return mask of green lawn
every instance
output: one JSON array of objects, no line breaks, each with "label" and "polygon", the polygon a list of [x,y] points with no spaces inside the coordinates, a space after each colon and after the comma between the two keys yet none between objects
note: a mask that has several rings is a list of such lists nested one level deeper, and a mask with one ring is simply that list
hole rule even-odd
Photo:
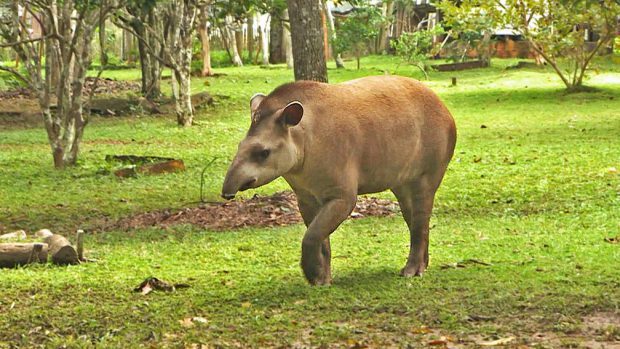
[{"label": "green lawn", "polygon": [[[79,167],[61,172],[54,170],[43,127],[30,128],[0,123],[0,232],[46,228],[72,235],[76,227],[87,229],[87,254],[99,262],[66,267],[31,266],[14,270],[0,270],[0,347],[66,346],[71,347],[192,347],[201,343],[226,347],[372,346],[423,347],[444,335],[453,347],[473,346],[476,340],[512,337],[511,345],[540,342],[543,347],[578,347],[588,339],[609,343],[620,340],[620,245],[604,241],[620,234],[620,65],[602,60],[595,62],[587,84],[599,89],[594,93],[565,94],[558,78],[548,69],[504,69],[516,61],[494,60],[492,68],[450,73],[433,73],[427,84],[440,95],[456,118],[459,135],[455,155],[437,198],[431,233],[431,266],[423,278],[403,279],[396,275],[407,259],[408,234],[401,216],[347,221],[332,237],[334,284],[330,287],[307,287],[298,264],[303,226],[218,232],[206,231],[189,226],[121,232],[96,229],[123,216],[154,209],[195,206],[200,194],[200,173],[207,162],[206,189],[208,200],[217,200],[225,170],[249,124],[248,100],[253,93],[269,91],[292,78],[292,72],[280,66],[268,70],[254,67],[216,69],[223,77],[193,80],[193,91],[207,90],[216,96],[216,105],[197,114],[197,125],[188,129],[176,128],[173,116],[159,117],[94,118],[86,129]],[[106,172],[105,154],[157,155],[183,158],[188,170],[179,174],[120,180]],[[363,76],[390,73],[421,78],[421,73],[391,57],[367,57],[359,71],[329,69],[331,83]],[[144,297],[131,289],[151,274],[167,281],[188,283],[192,287],[172,293],[153,293]],[[602,314],[616,323],[594,331],[588,329],[588,318]],[[269,194],[288,187],[280,180],[244,195]],[[138,78],[138,70],[107,71],[104,76],[128,79]],[[199,316],[208,321],[187,327],[178,321]],[[491,264],[466,263],[466,268],[449,268],[451,264],[472,259]],[[458,78],[457,87],[449,87],[452,75]]]}]

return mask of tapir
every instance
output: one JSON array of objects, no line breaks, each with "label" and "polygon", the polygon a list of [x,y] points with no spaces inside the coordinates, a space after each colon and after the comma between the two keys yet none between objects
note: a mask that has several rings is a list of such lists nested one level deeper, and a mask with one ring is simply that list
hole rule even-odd
[{"label": "tapir", "polygon": [[428,265],[429,225],[435,194],[441,182],[454,151],[456,140],[456,126],[450,112],[434,92],[420,82],[409,78],[394,76],[373,76],[336,84],[330,84],[308,81],[299,81],[279,86],[268,95],[256,94],[250,100],[251,124],[227,172],[222,189],[222,198],[233,199],[237,192],[262,186],[282,176],[297,196],[300,213],[307,228],[302,243],[301,267],[309,283],[313,285],[331,284],[330,263],[331,250],[329,237],[354,209],[358,195],[391,190],[397,199],[410,232],[410,251],[406,264],[400,273],[404,276],[421,276]]}]

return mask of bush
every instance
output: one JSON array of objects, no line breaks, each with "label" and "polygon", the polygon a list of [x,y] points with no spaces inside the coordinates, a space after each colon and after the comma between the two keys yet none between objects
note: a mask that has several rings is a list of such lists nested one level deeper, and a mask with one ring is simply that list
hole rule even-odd
[{"label": "bush", "polygon": [[408,33],[402,33],[400,37],[396,40],[391,42],[391,46],[395,49],[397,55],[399,56],[408,63],[414,65],[422,71],[427,79],[428,78],[426,61],[437,53],[433,43],[433,37],[444,33],[442,26],[437,26],[429,30],[420,30]]}]

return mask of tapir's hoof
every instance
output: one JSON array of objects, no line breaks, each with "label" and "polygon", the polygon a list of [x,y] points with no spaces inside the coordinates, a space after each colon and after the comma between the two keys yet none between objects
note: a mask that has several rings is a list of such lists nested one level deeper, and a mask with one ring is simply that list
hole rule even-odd
[{"label": "tapir's hoof", "polygon": [[311,286],[327,286],[331,285],[332,279],[328,276],[320,275],[312,278],[308,278],[307,276],[307,280]]},{"label": "tapir's hoof", "polygon": [[407,277],[422,276],[426,268],[425,266],[407,266],[403,268],[402,268],[400,272],[400,276]]}]

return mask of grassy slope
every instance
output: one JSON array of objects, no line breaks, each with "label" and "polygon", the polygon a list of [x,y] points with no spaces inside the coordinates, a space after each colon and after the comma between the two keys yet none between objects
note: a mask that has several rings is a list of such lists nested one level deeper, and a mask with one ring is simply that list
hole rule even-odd
[{"label": "grassy slope", "polygon": [[[89,235],[86,240],[90,255],[101,262],[64,268],[46,266],[0,271],[0,347],[14,341],[20,343],[129,345],[163,343],[173,346],[204,342],[227,344],[278,345],[369,342],[403,344],[421,341],[411,331],[422,324],[454,336],[466,334],[527,334],[542,330],[569,332],[579,330],[581,315],[598,310],[617,310],[620,305],[619,247],[602,241],[604,237],[618,235],[620,218],[620,176],[608,170],[612,167],[620,168],[620,74],[616,66],[600,63],[588,84],[601,88],[597,93],[564,95],[557,79],[550,71],[502,69],[511,62],[497,60],[491,69],[452,73],[434,73],[428,84],[442,96],[458,121],[459,139],[455,157],[437,199],[431,239],[431,268],[422,279],[401,279],[395,275],[406,259],[408,237],[401,217],[348,221],[333,235],[334,287],[310,288],[304,284],[298,265],[302,226],[273,229],[251,229],[227,233],[206,232],[187,227]],[[53,172],[43,129],[8,128],[0,132],[0,226],[25,229],[91,227],[105,217],[115,218],[133,212],[164,207],[181,207],[199,198],[199,175],[203,165],[215,157],[206,181],[208,196],[215,200],[228,162],[248,124],[247,100],[254,92],[267,92],[293,76],[287,69],[220,68],[228,76],[210,79],[206,88],[203,79],[194,79],[193,88],[224,96],[214,108],[198,113],[198,125],[187,130],[174,127],[172,118],[94,119],[86,132],[80,167],[64,172]],[[109,175],[97,175],[105,155],[126,153],[183,157],[189,170],[181,174],[120,181]],[[389,58],[371,57],[362,61],[362,70],[330,70],[331,82],[385,72],[420,77],[416,71]],[[193,285],[190,289],[171,294],[154,294],[144,297],[129,291],[148,275]],[[482,260],[493,265],[443,270],[440,266],[472,258]],[[193,316],[206,317],[210,323],[184,329],[177,320]],[[464,319],[469,314],[495,317],[495,321],[472,323]],[[268,193],[287,188],[282,180],[255,192]],[[137,78],[137,70],[105,73],[122,78]],[[459,77],[458,87],[448,87],[451,75]]]}]

